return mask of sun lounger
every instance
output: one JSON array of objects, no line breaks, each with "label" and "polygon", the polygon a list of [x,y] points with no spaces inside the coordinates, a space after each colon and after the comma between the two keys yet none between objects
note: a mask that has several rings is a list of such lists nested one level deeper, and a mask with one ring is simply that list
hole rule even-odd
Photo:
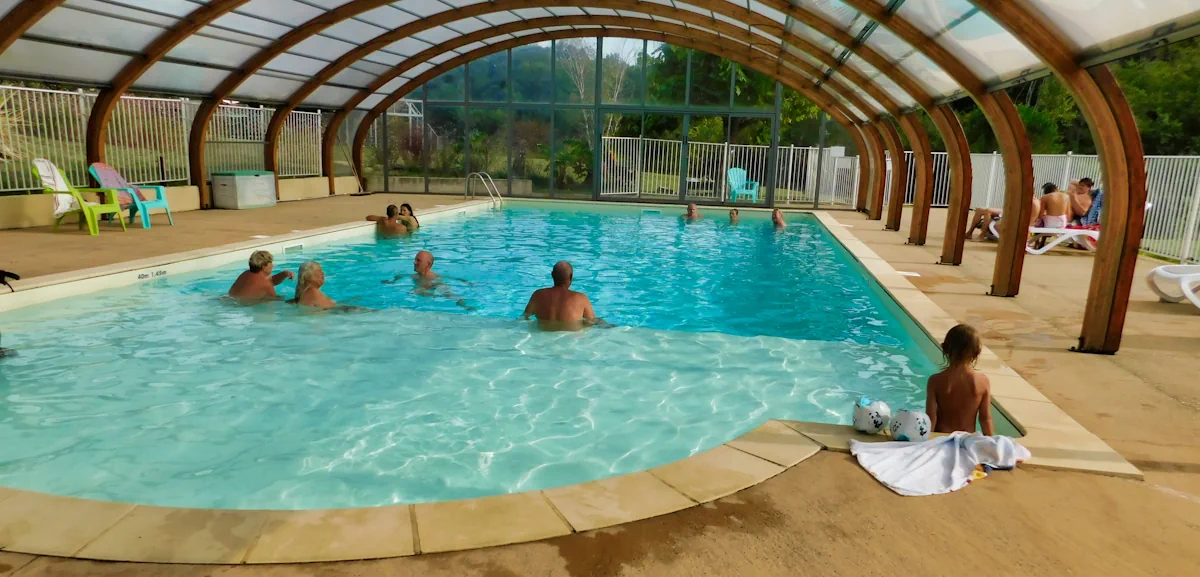
[{"label": "sun lounger", "polygon": [[[1029,233],[1034,236],[1045,236],[1051,240],[1039,248],[1026,244],[1026,253],[1033,255],[1039,255],[1049,251],[1060,244],[1071,241],[1075,241],[1093,251],[1100,237],[1100,230],[1091,228],[1055,228],[1029,227]],[[989,229],[993,235],[999,238],[999,233],[994,220],[989,224]]]},{"label": "sun lounger", "polygon": [[1179,303],[1186,299],[1200,309],[1200,269],[1200,265],[1167,265],[1155,268],[1147,275],[1146,279],[1149,286],[1159,297],[1162,302]]}]

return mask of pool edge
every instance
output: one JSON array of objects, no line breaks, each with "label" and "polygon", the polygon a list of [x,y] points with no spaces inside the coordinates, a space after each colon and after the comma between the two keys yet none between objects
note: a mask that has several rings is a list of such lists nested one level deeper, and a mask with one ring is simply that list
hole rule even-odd
[{"label": "pool edge", "polygon": [[[1076,421],[1001,360],[994,352],[984,346],[976,368],[991,380],[993,404],[1023,433],[1020,443],[1030,449],[1034,456],[1023,465],[1050,469],[1078,471],[1138,479],[1144,478],[1142,472],[1126,460],[1105,442]],[[880,286],[935,343],[958,322],[882,258],[826,211],[810,211],[832,236],[873,276]]]}]

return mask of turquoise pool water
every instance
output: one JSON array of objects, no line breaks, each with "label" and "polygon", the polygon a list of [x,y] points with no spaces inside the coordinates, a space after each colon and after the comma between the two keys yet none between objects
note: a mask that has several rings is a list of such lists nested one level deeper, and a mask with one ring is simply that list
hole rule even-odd
[{"label": "turquoise pool water", "polygon": [[[369,237],[276,255],[276,266],[293,270],[306,258],[323,263],[330,297],[377,311],[349,314],[311,314],[282,303],[242,308],[220,298],[244,264],[182,275],[0,314],[5,345],[20,353],[0,362],[0,485],[72,496],[160,505],[228,508],[307,509],[437,501],[559,486],[654,467],[718,445],[773,417],[848,424],[853,400],[864,393],[897,407],[924,407],[923,379],[935,369],[929,344],[812,216],[794,216],[787,231],[776,232],[765,218],[744,212],[742,224],[730,226],[721,214],[685,225],[675,212],[613,207],[585,212],[527,206],[430,223],[410,238],[377,241]],[[562,258],[575,263],[575,289],[589,293],[598,314],[618,328],[543,334],[518,318],[532,289],[549,285],[550,266]],[[392,285],[381,282],[411,271],[413,255],[422,248],[436,254],[435,272],[455,277],[448,286],[474,310],[463,309],[451,298],[416,295],[409,278]]]}]

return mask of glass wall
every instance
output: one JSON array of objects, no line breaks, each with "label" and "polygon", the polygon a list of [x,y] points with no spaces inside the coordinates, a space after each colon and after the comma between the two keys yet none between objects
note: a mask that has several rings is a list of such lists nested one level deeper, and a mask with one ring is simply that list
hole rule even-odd
[{"label": "glass wall", "polygon": [[[809,154],[797,149],[816,144],[816,107],[791,90],[782,90],[770,77],[711,54],[653,41],[621,38],[573,38],[531,44],[488,55],[437,76],[394,107],[394,113],[379,122],[364,154],[364,171],[373,190],[462,194],[469,173],[487,172],[506,196],[694,202],[711,204],[766,205],[776,185],[794,187],[780,192],[784,201],[800,201],[810,180]],[[846,136],[830,129],[829,146],[837,146]],[[781,137],[788,150],[772,151],[771,144]]]}]

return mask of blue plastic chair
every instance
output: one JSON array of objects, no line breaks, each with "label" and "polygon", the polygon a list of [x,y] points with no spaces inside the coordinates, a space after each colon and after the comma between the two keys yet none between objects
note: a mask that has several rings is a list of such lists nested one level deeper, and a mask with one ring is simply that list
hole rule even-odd
[{"label": "blue plastic chair", "polygon": [[[135,186],[130,184],[122,177],[118,171],[105,163],[93,163],[89,168],[89,172],[103,188],[112,189],[128,194],[130,201],[127,206],[129,210],[129,223],[132,224],[135,214],[141,213],[142,224],[144,229],[151,228],[150,209],[161,208],[165,210],[169,223],[173,226],[173,220],[166,197],[165,187],[157,185],[153,186]],[[143,188],[156,190],[156,199],[144,200],[138,190]],[[121,204],[125,205],[124,199],[121,199]]]},{"label": "blue plastic chair", "polygon": [[747,181],[747,170],[740,168],[730,168],[727,172],[727,180],[729,187],[730,200],[737,203],[739,196],[750,199],[754,203],[758,203],[758,195],[759,183],[754,181]]}]

